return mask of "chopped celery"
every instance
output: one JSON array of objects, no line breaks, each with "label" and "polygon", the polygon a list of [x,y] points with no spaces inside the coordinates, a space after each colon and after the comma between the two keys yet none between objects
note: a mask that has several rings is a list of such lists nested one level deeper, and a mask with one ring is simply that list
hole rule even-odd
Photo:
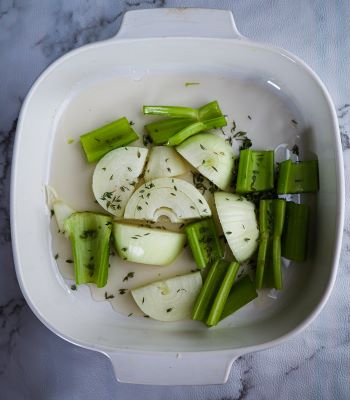
[{"label": "chopped celery", "polygon": [[73,214],[65,220],[65,229],[68,233],[72,245],[76,284],[95,283],[97,287],[103,287],[107,284],[109,261],[109,242],[112,224],[112,218],[104,215],[87,212],[78,212]]},{"label": "chopped celery", "polygon": [[170,106],[163,106],[143,105],[143,113],[146,115],[154,115],[165,116],[175,118],[189,118],[192,120],[198,120],[198,110],[190,107]]},{"label": "chopped celery", "polygon": [[[168,106],[143,106],[143,111],[145,115],[156,115],[170,117],[164,120],[156,121],[146,125],[145,128],[152,140],[156,144],[163,144],[168,142],[168,145],[173,146],[180,144],[184,140],[189,137],[204,130],[214,129],[219,127],[226,126],[227,122],[221,111],[217,101],[213,101],[197,109],[188,107]],[[176,134],[180,134],[172,140],[169,139]]]},{"label": "chopped celery", "polygon": [[199,268],[204,268],[215,259],[223,258],[224,252],[216,231],[215,223],[212,218],[207,218],[187,225],[185,230],[192,253],[196,263]]},{"label": "chopped celery", "polygon": [[236,192],[241,193],[245,193],[267,191],[274,188],[274,151],[256,151],[248,149],[243,149],[240,153],[237,181],[236,188]]},{"label": "chopped celery", "polygon": [[167,119],[153,122],[144,126],[146,130],[152,140],[153,143],[157,145],[167,143],[170,137],[174,135],[186,127],[192,124],[194,120],[187,118],[169,118]]},{"label": "chopped celery", "polygon": [[275,199],[271,200],[261,200],[259,210],[260,238],[260,242],[257,261],[257,266],[255,284],[257,288],[262,288],[263,286],[272,287],[278,289],[282,289],[281,262],[281,238],[283,230],[286,204],[285,200],[281,199]]},{"label": "chopped celery", "polygon": [[309,211],[309,206],[306,204],[298,204],[291,202],[287,202],[286,209],[286,220],[282,238],[282,256],[293,261],[301,262],[306,260],[307,252],[307,237],[308,233]]},{"label": "chopped celery", "polygon": [[198,119],[201,121],[217,118],[222,116],[222,112],[217,101],[213,101],[207,104],[206,104],[198,109]]},{"label": "chopped celery", "polygon": [[223,279],[226,273],[229,263],[225,261],[221,260],[216,260],[210,269],[200,292],[196,300],[193,310],[192,319],[195,320],[205,321],[210,311],[211,306],[219,289]]},{"label": "chopped celery", "polygon": [[204,122],[196,122],[191,124],[187,126],[177,133],[170,138],[167,143],[168,146],[176,146],[178,145],[188,138],[196,134],[206,130],[215,129],[228,125],[225,116],[219,117],[203,121]]},{"label": "chopped celery", "polygon": [[138,136],[131,126],[128,120],[124,116],[122,118],[80,136],[80,141],[87,159],[89,163],[97,161],[110,151],[119,147],[125,146],[130,143],[138,139]]},{"label": "chopped celery", "polygon": [[232,314],[239,309],[253,300],[258,296],[253,283],[247,274],[246,276],[241,279],[235,283],[232,287],[231,291],[227,299],[222,313],[220,319],[220,321]]},{"label": "chopped celery", "polygon": [[317,192],[319,187],[318,174],[318,160],[305,161],[294,163],[290,160],[287,160],[280,163],[279,168],[279,174],[277,188],[277,194],[290,194],[310,192]]},{"label": "chopped celery", "polygon": [[216,325],[219,321],[231,289],[239,268],[239,262],[232,262],[228,267],[224,278],[216,295],[208,317],[206,321],[207,325],[212,326]]},{"label": "chopped celery", "polygon": [[208,103],[197,109],[189,107],[173,106],[155,106],[143,105],[143,113],[146,115],[154,115],[165,116],[175,118],[189,118],[193,121],[201,121],[218,117],[222,116],[221,110],[217,101],[213,101]]}]

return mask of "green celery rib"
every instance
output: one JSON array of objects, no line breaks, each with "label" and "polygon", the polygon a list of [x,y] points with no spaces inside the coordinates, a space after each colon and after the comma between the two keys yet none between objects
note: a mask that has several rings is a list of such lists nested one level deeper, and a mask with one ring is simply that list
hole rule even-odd
[{"label": "green celery rib", "polygon": [[143,113],[146,115],[155,115],[171,117],[176,118],[189,118],[193,120],[198,120],[198,110],[193,108],[188,107],[172,106],[167,106],[147,105],[143,105]]},{"label": "green celery rib", "polygon": [[146,115],[154,115],[165,116],[175,118],[189,118],[195,121],[203,121],[223,116],[221,110],[217,101],[213,101],[206,104],[197,109],[189,107],[175,106],[143,105],[143,113]]},{"label": "green celery rib", "polygon": [[213,302],[215,298],[216,294],[220,287],[222,281],[226,273],[229,263],[225,261],[221,260],[216,260],[213,264],[208,273],[201,290],[197,298],[193,309],[192,318],[194,320],[205,321],[208,315]]},{"label": "green celery rib", "polygon": [[222,282],[219,290],[216,296],[212,306],[208,317],[206,321],[207,325],[212,326],[216,325],[219,321],[223,311],[226,301],[228,297],[236,276],[239,268],[239,262],[232,262],[229,266]]},{"label": "green celery rib", "polygon": [[125,146],[130,143],[138,139],[138,135],[132,128],[128,120],[124,116],[122,118],[80,136],[80,141],[87,159],[89,163],[97,161],[110,151],[119,147]]},{"label": "green celery rib", "polygon": [[103,287],[107,284],[109,261],[109,243],[111,232],[112,218],[104,215],[87,212],[79,212],[73,214],[65,220],[65,229],[68,233],[72,245],[76,284],[93,283],[98,287]]},{"label": "green celery rib", "polygon": [[249,149],[245,149],[240,151],[237,181],[236,188],[236,192],[241,193],[246,193],[266,191],[270,190],[274,188],[274,151],[257,151]]},{"label": "green celery rib", "polygon": [[164,120],[156,121],[149,124],[145,125],[145,129],[151,138],[154,144],[158,145],[167,143],[170,138],[178,132],[185,128],[193,123],[193,120],[188,118],[170,118]]},{"label": "green celery rib", "polygon": [[280,236],[278,237],[273,237],[272,240],[272,258],[273,276],[274,288],[278,290],[282,290],[282,275],[281,254],[281,238]]},{"label": "green celery rib", "polygon": [[256,288],[269,287],[273,287],[277,289],[282,289],[281,256],[281,238],[284,224],[286,203],[284,199],[274,199],[272,200],[260,200],[259,209],[260,241],[258,253],[257,266],[255,281]]},{"label": "green celery rib", "polygon": [[198,267],[202,269],[206,268],[213,260],[219,259],[224,257],[224,252],[216,230],[215,224],[212,218],[209,218],[188,224],[185,229],[188,240],[193,256]]},{"label": "green celery rib", "polygon": [[220,319],[220,321],[232,314],[256,298],[258,295],[251,280],[247,274],[246,276],[242,278],[233,285],[229,295],[227,299],[222,313]]},{"label": "green celery rib", "polygon": [[163,144],[167,143],[170,146],[176,146],[189,137],[204,130],[219,128],[228,125],[224,116],[223,116],[217,101],[213,101],[197,109],[188,107],[168,106],[157,106],[147,105],[143,106],[143,111],[145,115],[156,115],[170,117],[164,120],[156,121],[146,125],[145,127],[154,144]]},{"label": "green celery rib", "polygon": [[213,119],[194,123],[184,128],[180,131],[168,139],[167,146],[176,146],[180,144],[185,140],[190,137],[205,130],[215,129],[228,125],[226,120],[224,116]]},{"label": "green celery rib", "polygon": [[258,252],[257,263],[255,281],[255,287],[259,289],[263,287],[265,265],[267,261],[268,248],[269,244],[269,240],[268,236],[261,239],[260,240]]},{"label": "green celery rib", "polygon": [[280,163],[279,168],[279,172],[277,188],[277,194],[290,194],[312,192],[317,192],[319,188],[318,169],[318,161],[316,160],[306,161],[294,163],[290,160],[285,161]]},{"label": "green celery rib", "polygon": [[217,101],[213,101],[203,106],[198,109],[198,117],[200,121],[202,121],[212,119],[223,116],[221,110]]},{"label": "green celery rib", "polygon": [[309,219],[309,206],[306,204],[298,204],[291,202],[287,202],[286,209],[286,221],[282,239],[282,256],[288,259],[298,262],[302,262],[306,260],[307,254],[307,242]]}]

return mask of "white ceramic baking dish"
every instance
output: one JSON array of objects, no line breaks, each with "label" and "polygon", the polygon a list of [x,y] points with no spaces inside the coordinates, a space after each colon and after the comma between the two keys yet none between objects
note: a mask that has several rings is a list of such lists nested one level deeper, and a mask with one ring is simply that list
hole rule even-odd
[{"label": "white ceramic baking dish", "polygon": [[[125,14],[119,33],[109,40],[85,46],[60,58],[43,73],[30,90],[20,114],[13,157],[11,191],[11,220],[14,257],[18,279],[24,296],[34,313],[50,330],[71,343],[104,353],[111,359],[118,381],[162,385],[181,384],[209,384],[226,382],[233,361],[239,356],[279,344],[305,328],[321,310],[329,295],[335,279],[341,244],[344,206],[344,187],[342,157],[336,114],[328,92],[316,74],[298,58],[283,50],[250,41],[239,34],[229,11],[196,9],[154,9],[129,12]],[[256,147],[274,147],[280,143],[298,141],[305,154],[316,153],[319,160],[320,190],[316,198],[311,199],[313,206],[313,237],[308,263],[290,266],[286,273],[290,276],[283,292],[276,301],[258,302],[254,309],[248,307],[212,330],[191,321],[167,324],[145,319],[129,318],[114,312],[107,302],[94,302],[86,289],[73,294],[64,283],[58,272],[52,253],[44,186],[50,182],[53,162],[60,177],[62,198],[69,195],[80,183],[74,180],[72,167],[84,168],[84,164],[74,164],[62,143],[72,134],[75,139],[83,132],[140,107],[145,103],[184,102],[200,104],[217,98],[224,110],[252,135]],[[299,116],[288,128],[281,129],[279,109],[287,102],[292,115]],[[197,78],[201,84],[177,89],[172,82],[189,81]],[[259,86],[259,95],[250,95],[255,84]],[[236,88],[239,80],[242,84],[237,92],[229,87]],[[249,127],[246,117],[249,112],[252,117]],[[147,82],[141,91],[137,89],[143,81]],[[84,197],[79,207],[84,209]],[[134,118],[141,118],[141,111]]]}]

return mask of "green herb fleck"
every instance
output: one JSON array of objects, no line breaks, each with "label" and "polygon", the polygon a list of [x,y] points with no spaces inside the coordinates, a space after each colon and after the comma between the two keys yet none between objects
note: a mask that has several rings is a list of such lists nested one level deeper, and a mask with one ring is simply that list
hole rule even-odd
[{"label": "green herb fleck", "polygon": [[90,239],[96,238],[97,235],[97,231],[95,230],[85,230],[80,236],[81,239],[85,239],[92,238]]},{"label": "green herb fleck", "polygon": [[292,148],[292,153],[298,156],[299,156],[299,149],[298,145],[295,144]]},{"label": "green herb fleck", "polygon": [[185,85],[185,87],[197,85],[201,84],[198,82],[186,82]]},{"label": "green herb fleck", "polygon": [[235,120],[233,120],[232,125],[231,132],[233,133],[234,132],[236,128],[236,124]]},{"label": "green herb fleck", "polygon": [[130,272],[123,278],[123,282],[127,281],[132,278],[133,278],[135,274],[134,272]]},{"label": "green herb fleck", "polygon": [[247,135],[247,132],[243,131],[239,131],[235,133],[233,137],[237,139],[237,138],[241,138]]}]

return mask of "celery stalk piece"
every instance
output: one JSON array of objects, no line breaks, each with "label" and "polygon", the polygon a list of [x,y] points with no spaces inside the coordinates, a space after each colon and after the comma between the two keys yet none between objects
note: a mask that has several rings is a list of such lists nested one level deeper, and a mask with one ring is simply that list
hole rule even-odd
[{"label": "celery stalk piece", "polygon": [[226,120],[224,116],[212,119],[201,122],[196,122],[184,128],[170,138],[167,143],[168,146],[176,146],[178,145],[188,138],[196,134],[206,130],[215,129],[228,125]]},{"label": "celery stalk piece", "polygon": [[117,148],[124,146],[138,139],[138,135],[132,128],[128,120],[124,116],[122,118],[80,136],[80,141],[87,159],[91,163],[97,161],[110,151]]},{"label": "celery stalk piece", "polygon": [[319,188],[318,169],[318,160],[305,161],[294,163],[290,160],[286,160],[279,164],[279,172],[277,188],[277,194],[290,194],[310,192],[317,192]]},{"label": "celery stalk piece", "polygon": [[230,263],[224,278],[222,282],[219,290],[217,293],[206,322],[210,326],[215,326],[219,321],[224,308],[225,304],[230,292],[237,274],[240,264],[237,261]]},{"label": "celery stalk piece", "polygon": [[282,289],[281,260],[281,238],[284,224],[286,203],[284,199],[275,199],[271,200],[261,200],[259,207],[260,242],[258,254],[255,284],[257,288],[262,288],[264,285],[268,287],[273,287],[277,289]]},{"label": "celery stalk piece", "polygon": [[240,279],[239,281],[235,282],[226,301],[223,311],[220,318],[220,321],[232,314],[253,300],[258,296],[253,283],[247,274],[246,276]]},{"label": "celery stalk piece", "polygon": [[236,193],[245,193],[267,191],[274,188],[274,151],[256,151],[249,149],[241,150],[240,155],[236,188]]},{"label": "celery stalk piece", "polygon": [[176,118],[189,118],[193,120],[198,120],[198,110],[193,108],[188,107],[172,106],[167,106],[147,105],[143,105],[143,111],[144,115],[156,115],[169,117]]},{"label": "celery stalk piece", "polygon": [[192,319],[194,320],[205,321],[208,315],[213,302],[215,298],[216,294],[219,289],[223,279],[226,273],[229,263],[225,261],[221,260],[216,260],[210,269],[200,292],[196,300],[193,310]]},{"label": "celery stalk piece", "polygon": [[309,206],[306,204],[298,204],[291,202],[287,202],[286,209],[286,221],[282,238],[282,256],[288,259],[298,262],[302,262],[306,260],[307,254],[307,238],[308,234],[309,212]]},{"label": "celery stalk piece", "polygon": [[223,116],[217,101],[213,101],[197,109],[188,107],[147,105],[143,106],[143,113],[146,115],[156,115],[170,117],[164,120],[156,121],[146,125],[145,128],[152,140],[156,144],[162,144],[167,143],[172,136],[179,133],[178,137],[168,143],[168,145],[173,146],[179,144],[184,140],[189,137],[204,130],[222,127],[228,124]]},{"label": "celery stalk piece", "polygon": [[93,283],[98,287],[103,287],[107,284],[109,261],[109,243],[111,232],[112,222],[112,218],[104,215],[87,212],[78,212],[73,214],[65,220],[65,229],[68,233],[72,245],[76,284]]},{"label": "celery stalk piece", "polygon": [[212,218],[209,218],[188,224],[185,229],[191,250],[196,263],[199,268],[206,268],[208,264],[217,259],[224,258],[224,253],[223,248],[220,242],[216,229],[215,224]]},{"label": "celery stalk piece", "polygon": [[145,105],[143,107],[143,113],[146,115],[154,115],[165,116],[175,118],[189,118],[195,121],[202,121],[215,118],[222,116],[221,110],[217,101],[213,101],[208,103],[197,109],[189,107],[171,106]]},{"label": "celery stalk piece", "polygon": [[203,106],[198,109],[198,119],[201,121],[212,119],[223,116],[221,110],[217,101],[213,101]]},{"label": "celery stalk piece", "polygon": [[170,137],[174,135],[186,127],[192,124],[194,120],[187,118],[170,118],[162,120],[153,122],[145,125],[145,129],[151,138],[153,143],[157,145],[167,143]]},{"label": "celery stalk piece", "polygon": [[[261,231],[261,235],[258,253],[256,270],[255,281],[255,286],[259,289],[263,287],[264,278],[265,266],[268,260],[268,255],[269,239],[268,234]],[[261,226],[260,224],[260,228],[261,230]]]}]

